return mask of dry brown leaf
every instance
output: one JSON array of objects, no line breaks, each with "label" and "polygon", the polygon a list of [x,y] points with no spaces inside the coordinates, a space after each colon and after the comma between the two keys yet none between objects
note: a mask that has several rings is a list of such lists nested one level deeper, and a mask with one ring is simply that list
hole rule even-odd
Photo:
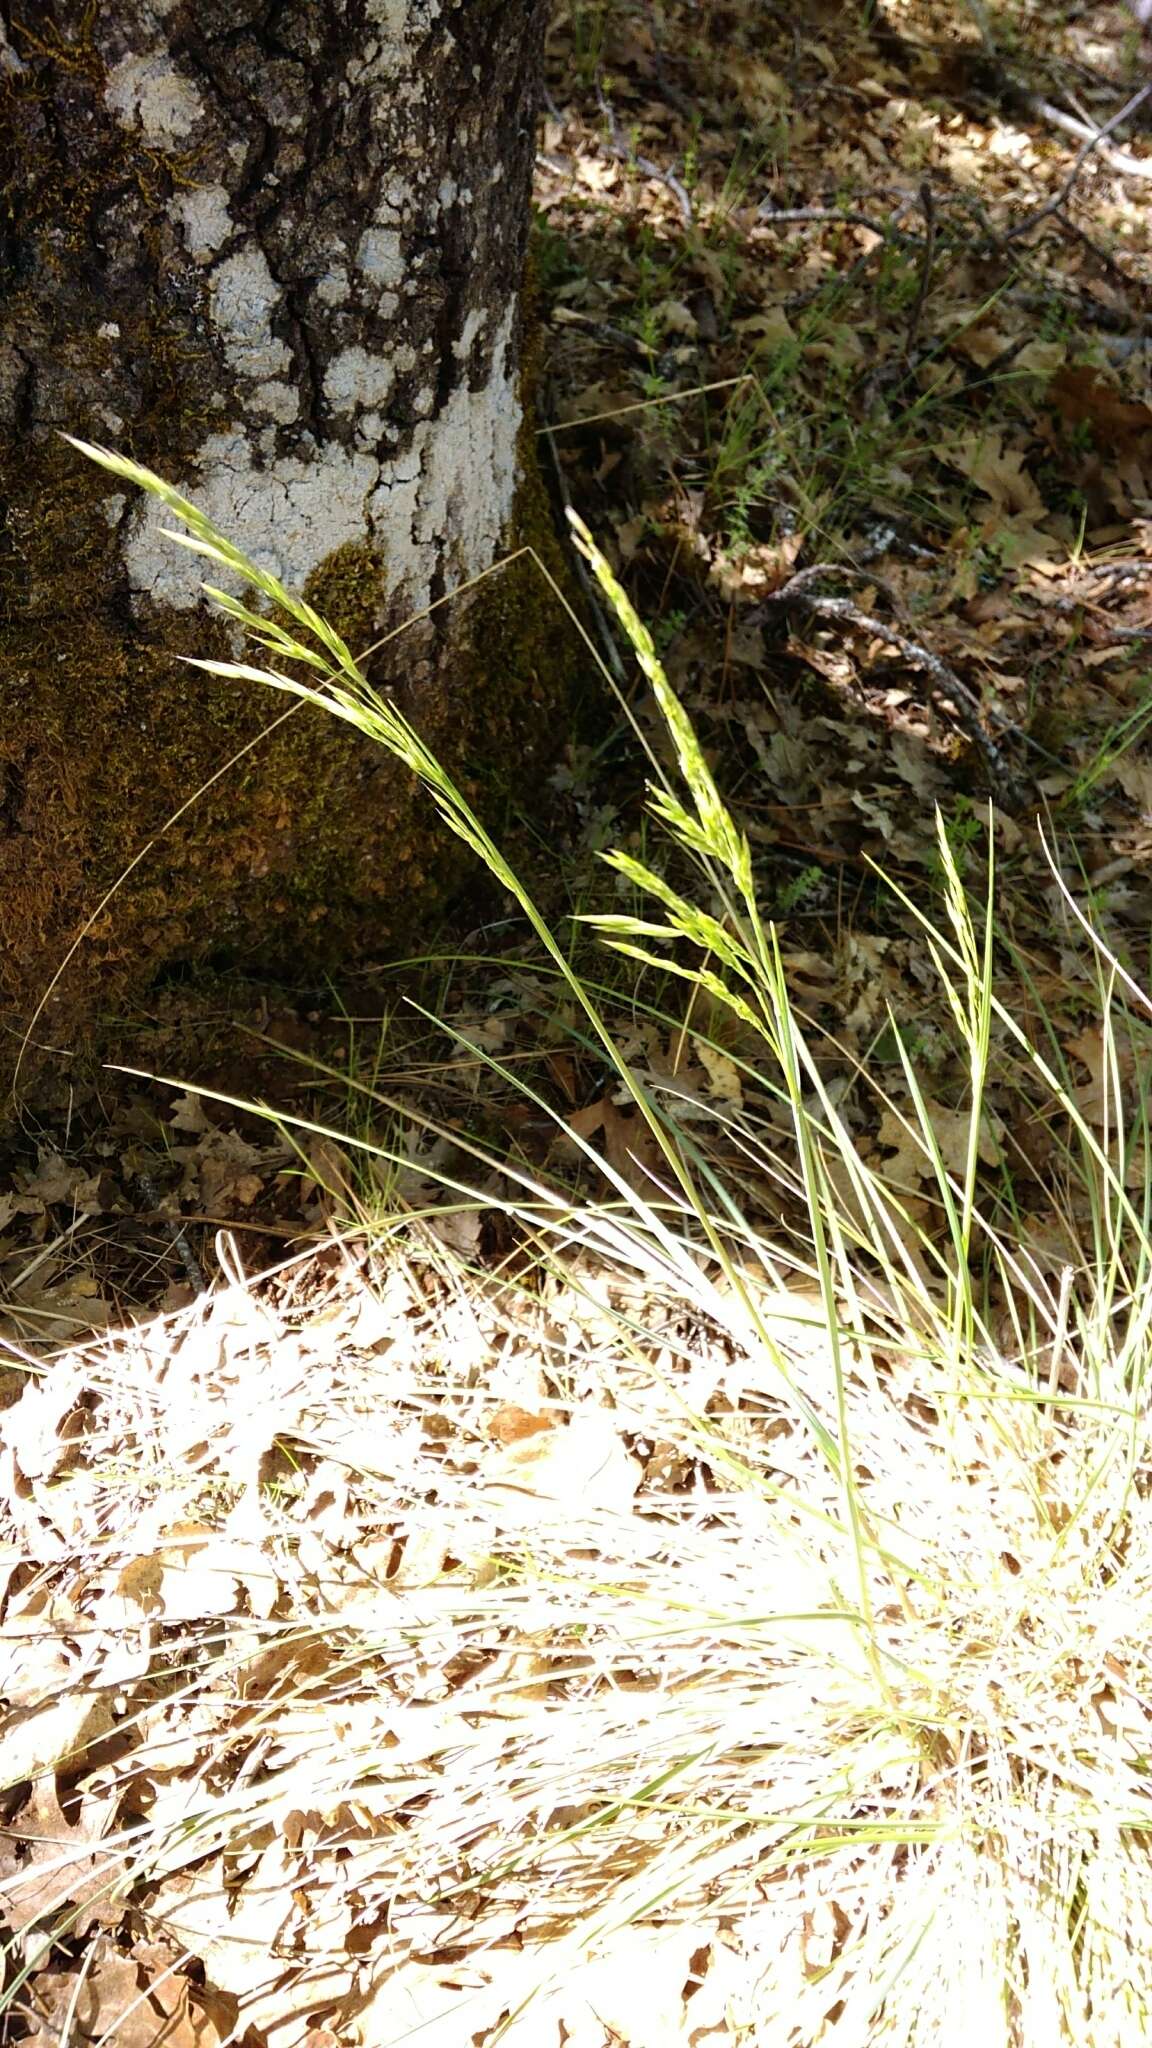
[{"label": "dry brown leaf", "polygon": [[1047,509],[1035,483],[1025,465],[1025,449],[1006,447],[1004,434],[996,429],[962,436],[935,451],[941,462],[960,471],[1003,511],[1012,514],[1025,513],[1032,517],[1043,517]]},{"label": "dry brown leaf", "polygon": [[884,1180],[897,1188],[915,1186],[932,1172],[931,1161],[926,1157],[922,1141],[908,1126],[908,1120],[901,1118],[894,1109],[884,1109],[875,1141],[884,1155],[881,1171]]},{"label": "dry brown leaf", "polygon": [[149,1617],[166,1623],[191,1622],[234,1614],[239,1610],[242,1589],[255,1613],[269,1613],[277,1600],[278,1586],[274,1570],[257,1544],[235,1539],[202,1525],[176,1523],[162,1549],[131,1559],[120,1572],[113,1590],[123,1604],[126,1622],[132,1624]]},{"label": "dry brown leaf", "polygon": [[66,1693],[43,1707],[10,1713],[0,1726],[0,1783],[11,1785],[38,1778],[43,1774],[76,1762],[93,1745],[111,1732],[114,1725],[110,1704],[99,1694],[93,1696],[79,1689]]},{"label": "dry brown leaf", "polygon": [[1134,438],[1152,432],[1152,407],[1142,401],[1128,400],[1120,389],[1088,364],[1064,366],[1050,382],[1047,395],[1065,421],[1073,425],[1087,423],[1098,446],[1122,452]]},{"label": "dry brown leaf", "polygon": [[[154,1924],[162,1927],[202,1962],[213,1986],[241,1998],[246,2021],[254,2005],[281,2011],[284,2021],[300,2008],[301,1972],[294,1964],[289,1938],[287,1954],[280,1945],[296,1915],[289,1873],[283,1868],[283,1844],[274,1844],[279,1881],[269,1884],[262,1860],[249,1882],[237,1888],[224,1886],[219,1864],[213,1860],[199,1870],[179,1872],[157,1886],[149,1907]],[[350,1962],[338,1974],[338,1993],[345,1993],[354,1976],[355,1965]],[[309,1990],[304,1993],[303,2011],[310,2011],[320,2002]]]},{"label": "dry brown leaf", "polygon": [[232,1130],[213,1130],[203,1140],[196,1153],[200,1185],[200,1196],[205,1208],[216,1214],[228,1213],[230,1206],[249,1207],[261,1194],[270,1162],[279,1158],[279,1148],[262,1148],[249,1143]]},{"label": "dry brown leaf", "polygon": [[555,1419],[551,1415],[530,1412],[512,1403],[503,1403],[488,1420],[487,1431],[492,1439],[506,1447],[519,1443],[555,1428]]},{"label": "dry brown leaf", "polygon": [[760,59],[733,52],[730,67],[734,90],[741,108],[755,121],[767,121],[779,112],[781,105],[789,96],[789,88],[784,78]]},{"label": "dry brown leaf", "polygon": [[743,1088],[739,1070],[732,1059],[706,1040],[694,1036],[692,1043],[695,1053],[708,1078],[710,1094],[717,1100],[737,1109],[743,1106]]},{"label": "dry brown leaf", "polygon": [[[759,313],[733,322],[734,329],[767,347],[781,348],[796,341],[796,332],[783,307],[769,307]],[[802,537],[798,537],[798,546],[802,544]]]},{"label": "dry brown leaf", "polygon": [[86,1173],[82,1167],[47,1149],[40,1149],[36,1171],[24,1179],[22,1190],[24,1196],[47,1205],[66,1204],[76,1213],[84,1215],[100,1212],[101,1204],[99,1189],[99,1176]]},{"label": "dry brown leaf", "polygon": [[[485,2043],[505,2013],[515,2014],[545,1971],[539,1960],[518,1950],[489,1950],[481,1964],[449,1965],[412,1961],[386,1971],[377,1982],[367,2003],[357,2011],[347,2038],[357,2048],[401,2048],[401,2043],[418,2043],[420,2048],[464,2048],[464,2044]],[[547,1994],[531,1998],[524,2017],[533,2021],[530,2032],[501,2030],[503,2039],[516,2042],[518,2048],[563,2048],[564,2036]],[[574,2039],[572,2048],[585,2048],[585,2044]]]},{"label": "dry brown leaf", "polygon": [[19,1400],[4,1413],[3,1439],[5,1450],[13,1459],[21,1477],[28,1482],[47,1482],[68,1462],[71,1446],[83,1431],[87,1375],[82,1361],[61,1359],[39,1378],[26,1383]]},{"label": "dry brown leaf", "polygon": [[666,332],[683,335],[695,339],[698,331],[697,320],[690,308],[682,300],[668,298],[658,304],[653,312]]},{"label": "dry brown leaf", "polygon": [[577,1410],[567,1425],[541,1432],[503,1447],[488,1466],[484,1494],[500,1503],[502,1511],[514,1510],[518,1519],[533,1521],[546,1504],[561,1505],[567,1512],[604,1511],[630,1513],[641,1469],[622,1444],[617,1421],[609,1409],[591,1407]]},{"label": "dry brown leaf", "polygon": [[[69,1822],[61,1807],[52,1771],[36,1779],[29,1797],[0,1838],[0,1882],[3,1886],[4,1916],[21,1935],[67,1906],[70,1916],[76,1911],[71,1931],[82,1933],[95,1922],[114,1925],[122,1916],[123,1904],[111,1895],[121,1858],[101,1853],[98,1846],[108,1821],[110,1805],[89,1794],[80,1801],[78,1819]],[[0,1771],[8,1769],[0,1744]]]},{"label": "dry brown leaf", "polygon": [[1097,1128],[1117,1119],[1117,1086],[1121,1089],[1131,1076],[1134,1060],[1132,1050],[1116,1037],[1109,1040],[1100,1026],[1087,1025],[1074,1037],[1065,1040],[1063,1049],[1088,1069],[1090,1079],[1073,1090],[1072,1099],[1085,1118]]},{"label": "dry brown leaf", "polygon": [[[882,1116],[876,1142],[888,1153],[883,1164],[883,1176],[897,1185],[913,1186],[920,1181],[935,1181],[936,1167],[924,1139],[919,1134],[916,1113],[910,1108],[905,1118],[889,1107]],[[955,1110],[927,1096],[924,1106],[946,1170],[956,1179],[962,1179],[966,1169],[971,1118],[967,1110]],[[985,1165],[997,1165],[1002,1157],[1003,1125],[987,1111],[981,1118],[978,1142],[978,1159]]]},{"label": "dry brown leaf", "polygon": [[[18,1593],[9,1596],[0,1630],[0,1669],[3,1673],[2,1692],[10,1708],[32,1709],[49,1702],[74,1677],[77,1655],[68,1638],[79,1622],[71,1602],[54,1598],[41,1586],[25,1596]],[[27,1563],[27,1553],[20,1551],[21,1567]]]},{"label": "dry brown leaf", "polygon": [[311,1203],[326,1218],[336,1209],[348,1207],[348,1192],[353,1186],[353,1164],[342,1147],[322,1132],[308,1141],[303,1154],[307,1168],[305,1187]]},{"label": "dry brown leaf", "polygon": [[214,1127],[205,1110],[203,1098],[194,1092],[188,1091],[174,1098],[169,1120],[174,1129],[198,1136],[211,1132]]},{"label": "dry brown leaf", "polygon": [[[952,1109],[928,1097],[925,1103],[935,1138],[945,1165],[956,1178],[961,1179],[966,1169],[971,1123],[970,1111]],[[1001,1163],[1003,1126],[995,1115],[985,1109],[980,1119],[977,1147],[978,1160],[985,1165],[996,1165]]]},{"label": "dry brown leaf", "polygon": [[602,1133],[605,1156],[610,1166],[628,1185],[645,1194],[653,1194],[653,1175],[660,1171],[661,1155],[655,1139],[645,1123],[631,1105],[620,1105],[607,1093],[585,1108],[571,1113],[565,1120],[575,1137],[590,1141]]},{"label": "dry brown leaf", "polygon": [[[673,2048],[676,2041],[687,2040],[692,2011],[684,1996],[693,1958],[704,1938],[698,1927],[690,1923],[664,1927],[628,1927],[604,1940],[592,1956],[581,1955],[547,1997],[547,2007],[559,2023],[555,2042],[588,2043],[590,2048],[612,2048],[612,2043],[627,2043],[629,2048]],[[538,2001],[534,2001],[513,2022],[502,2038],[520,2048],[533,2048],[552,2037],[534,2031],[544,2018]]]},{"label": "dry brown leaf", "polygon": [[576,174],[579,181],[594,192],[606,192],[614,188],[619,182],[619,167],[616,163],[595,155],[581,154],[576,161]]},{"label": "dry brown leaf", "polygon": [[46,2048],[60,2048],[64,2023],[68,2023],[68,2041],[76,2044],[114,2042],[116,2048],[217,2048],[223,2037],[209,2015],[195,2002],[187,1978],[161,1970],[155,1978],[133,1957],[120,1953],[105,1936],[100,1938],[94,1966],[86,1961],[70,1973],[42,1973],[35,1978],[30,2002],[37,2028],[28,2038]]}]

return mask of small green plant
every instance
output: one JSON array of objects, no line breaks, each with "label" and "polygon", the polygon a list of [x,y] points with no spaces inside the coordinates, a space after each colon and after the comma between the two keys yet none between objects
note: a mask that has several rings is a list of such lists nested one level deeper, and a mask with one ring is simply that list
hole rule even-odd
[{"label": "small green plant", "polygon": [[686,191],[691,195],[695,190],[700,174],[700,137],[702,125],[702,117],[698,113],[692,117],[684,150],[681,179]]},{"label": "small green plant", "polygon": [[685,630],[688,618],[688,612],[683,607],[670,607],[661,614],[654,627],[654,637],[661,652],[665,652]]},{"label": "small green plant", "polygon": [[724,234],[731,216],[746,203],[751,193],[769,183],[788,164],[791,150],[791,128],[787,111],[782,108],[779,114],[764,121],[743,139],[726,172],[718,202],[707,224],[710,237]]},{"label": "small green plant", "polygon": [[579,79],[586,88],[594,86],[601,77],[607,45],[613,0],[571,0],[567,13],[570,26],[573,52]]},{"label": "small green plant", "polygon": [[1146,673],[1138,679],[1138,686],[1143,686],[1140,699],[1129,713],[1115,723],[1098,745],[1092,757],[1080,771],[1062,799],[1063,806],[1074,809],[1082,805],[1095,787],[1115,770],[1116,764],[1137,746],[1152,724],[1152,674]]},{"label": "small green plant", "polygon": [[898,315],[906,313],[915,301],[921,288],[920,265],[902,246],[893,242],[886,242],[881,249],[876,279],[876,299],[880,307]]},{"label": "small green plant", "polygon": [[583,273],[577,254],[577,246],[572,239],[558,232],[545,215],[538,212],[534,215],[532,229],[532,258],[534,266],[534,281],[545,301],[549,300],[565,286],[582,277]]},{"label": "small green plant", "polygon": [[826,888],[826,877],[823,869],[816,864],[803,869],[779,887],[776,892],[778,913],[785,916],[806,906],[811,900],[820,896]]}]

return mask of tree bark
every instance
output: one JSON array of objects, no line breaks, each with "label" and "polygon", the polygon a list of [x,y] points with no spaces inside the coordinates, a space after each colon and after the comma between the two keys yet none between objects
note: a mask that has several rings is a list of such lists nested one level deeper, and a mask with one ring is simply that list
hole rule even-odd
[{"label": "tree bark", "polygon": [[[24,9],[0,0],[0,133],[8,136],[0,233],[0,498],[0,665],[0,1020],[12,1033],[101,896],[173,810],[283,708],[284,701],[196,675],[174,656],[231,650],[202,610],[197,559],[162,538],[154,506],[117,492],[58,438],[57,428],[122,449],[177,483],[228,535],[365,645],[489,566],[507,546],[546,526],[525,435],[520,308],[545,0],[46,0]],[[399,770],[310,708],[223,777],[135,871],[85,940],[36,1036],[58,1044],[94,1009],[178,959],[322,967],[353,946],[381,951],[407,937],[448,873],[445,850]],[[547,659],[523,624],[541,593],[497,591],[497,577],[468,616],[449,606],[377,659],[374,677],[457,766],[526,764],[542,741],[550,682]]]}]

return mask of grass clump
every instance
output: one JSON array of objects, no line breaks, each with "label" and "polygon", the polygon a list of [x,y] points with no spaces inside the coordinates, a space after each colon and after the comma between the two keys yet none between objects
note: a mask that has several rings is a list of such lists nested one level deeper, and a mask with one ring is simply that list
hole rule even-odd
[{"label": "grass clump", "polygon": [[[263,1324],[237,1286],[158,1377],[138,1336],[84,1367],[125,1447],[118,1493],[89,1447],[70,1481],[74,1526],[93,1530],[93,1651],[72,1690],[115,1662],[148,1529],[169,1638],[141,1643],[113,1756],[73,1731],[72,1797],[105,1801],[101,1847],[62,1847],[56,1865],[65,1902],[94,1857],[103,1907],[122,1899],[182,1944],[241,2024],[312,1987],[308,2012],[366,2042],[431,2036],[533,2042],[596,2020],[626,2039],[939,2042],[1137,2041],[1148,2024],[1152,1545],[1146,1426],[1152,1263],[1146,1118],[1130,1052],[1141,1032],[1103,955],[1097,996],[1108,1116],[1090,1120],[1061,1062],[998,995],[995,874],[976,905],[940,825],[941,910],[903,903],[924,939],[965,1076],[964,1102],[945,1128],[896,1019],[885,1026],[908,1094],[900,1107],[866,1066],[850,1092],[832,1084],[821,1038],[799,1015],[778,933],[760,914],[751,855],[643,626],[585,527],[574,535],[644,674],[670,735],[677,780],[654,764],[651,811],[676,863],[614,851],[607,862],[636,905],[588,918],[602,942],[685,998],[678,1025],[715,1085],[710,1119],[674,1064],[662,1074],[628,1056],[617,1016],[435,758],[318,616],[265,578],[149,472],[90,449],[114,473],[163,495],[193,548],[277,604],[283,625],[214,590],[261,650],[257,662],[208,665],[323,706],[401,759],[523,912],[582,1049],[605,1077],[598,1125],[566,1114],[477,1034],[453,1028],[452,1043],[554,1127],[559,1151],[540,1164],[398,1107],[375,1078],[362,1085],[376,1133],[293,1126],[380,1169],[349,1202],[370,1224],[354,1321],[375,1316],[375,1353],[322,1343],[290,1302]],[[1050,1194],[1070,1250],[1054,1263],[1016,1230],[987,1119],[990,1078],[1009,1061],[1048,1127],[1058,1164]],[[862,1156],[853,1104],[867,1098],[895,1120],[899,1168]],[[487,1261],[444,1213],[504,1218],[516,1256]],[[419,1146],[445,1196],[419,1218],[398,1194]],[[13,1928],[10,1983],[28,1982],[43,1903]],[[222,1576],[248,1588],[242,1614],[212,1590]],[[194,1715],[204,1759],[173,1746]],[[250,1991],[259,1944],[276,1983]]]}]

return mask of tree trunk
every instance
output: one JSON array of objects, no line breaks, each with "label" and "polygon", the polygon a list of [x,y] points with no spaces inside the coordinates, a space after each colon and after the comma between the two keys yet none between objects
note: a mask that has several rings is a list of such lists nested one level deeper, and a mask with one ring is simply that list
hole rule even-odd
[{"label": "tree trunk", "polygon": [[[171,813],[283,709],[283,700],[190,671],[175,655],[234,652],[201,605],[197,559],[162,538],[154,505],[116,492],[57,436],[57,428],[119,448],[176,482],[231,537],[325,612],[358,649],[547,528],[524,422],[520,307],[545,0],[46,0],[22,9],[0,1],[0,131],[9,155],[0,228],[0,605],[0,1025],[18,1028],[97,902]],[[334,720],[306,708],[217,782],[135,870],[85,939],[35,1035],[55,1045],[176,959],[318,969],[365,945],[379,955],[405,939],[450,872],[441,837],[399,770]],[[448,605],[377,658],[373,676],[459,769],[523,772],[542,739],[557,621],[538,579],[494,577],[471,606]]]}]

